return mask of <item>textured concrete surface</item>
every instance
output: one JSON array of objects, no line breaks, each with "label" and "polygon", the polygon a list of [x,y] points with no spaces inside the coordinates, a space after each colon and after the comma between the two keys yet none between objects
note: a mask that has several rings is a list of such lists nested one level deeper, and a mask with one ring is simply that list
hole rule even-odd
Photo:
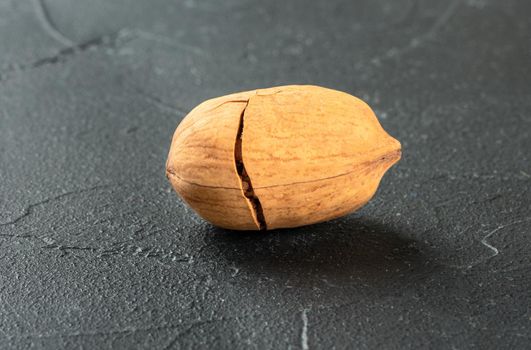
[{"label": "textured concrete surface", "polygon": [[[0,348],[176,348],[377,349],[420,348],[447,349],[523,349],[531,347],[531,107],[530,2],[526,0],[330,1],[184,0],[127,1],[0,0]],[[164,163],[172,132],[185,113],[202,100],[231,92],[290,83],[310,83],[347,91],[370,102],[387,130],[404,144],[403,160],[385,176],[375,199],[361,211],[333,222],[279,232],[246,234],[223,231],[201,221],[175,196],[164,176]]]}]

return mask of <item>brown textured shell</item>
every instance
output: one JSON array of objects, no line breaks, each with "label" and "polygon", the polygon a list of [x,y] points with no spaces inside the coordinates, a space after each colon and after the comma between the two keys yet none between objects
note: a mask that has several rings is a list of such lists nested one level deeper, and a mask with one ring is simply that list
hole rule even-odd
[{"label": "brown textured shell", "polygon": [[166,173],[174,188],[199,215],[217,226],[239,230],[271,229],[302,226],[339,217],[360,208],[373,196],[385,171],[401,158],[400,143],[385,132],[370,107],[358,98],[342,92],[315,86],[283,86],[234,94],[205,101],[191,111],[177,128],[173,138],[166,167]]}]

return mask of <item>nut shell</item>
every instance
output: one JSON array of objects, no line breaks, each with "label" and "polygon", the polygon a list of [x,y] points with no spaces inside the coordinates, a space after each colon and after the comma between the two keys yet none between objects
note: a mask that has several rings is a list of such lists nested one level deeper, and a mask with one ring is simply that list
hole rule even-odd
[{"label": "nut shell", "polygon": [[201,216],[215,225],[229,229],[246,230],[271,229],[302,226],[339,217],[360,208],[373,196],[383,175],[400,157],[400,143],[385,132],[370,107],[358,98],[342,92],[315,86],[283,86],[239,93],[205,101],[191,111],[183,120],[175,132],[167,161],[167,175],[175,190]]}]

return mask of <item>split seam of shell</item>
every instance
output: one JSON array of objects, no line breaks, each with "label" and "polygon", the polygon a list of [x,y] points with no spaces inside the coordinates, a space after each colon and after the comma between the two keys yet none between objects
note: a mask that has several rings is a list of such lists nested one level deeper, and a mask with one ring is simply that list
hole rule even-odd
[{"label": "split seam of shell", "polygon": [[[309,180],[305,181],[300,181],[288,183],[281,183],[281,184],[253,187],[253,189],[268,189],[278,187],[312,183],[329,180],[342,177],[347,176],[357,171],[361,168],[366,168],[372,166],[376,162],[382,162],[380,161],[399,159],[401,154],[401,150],[397,150],[381,156],[375,161],[366,162],[362,163],[357,166],[356,170],[352,170],[347,172],[327,177],[316,179]],[[172,177],[191,185],[206,188],[222,189],[233,190],[241,190],[241,188],[231,187],[227,187],[215,185],[207,185],[195,182],[185,179],[181,177],[171,168],[167,168],[166,173],[167,177]]]},{"label": "split seam of shell", "polygon": [[240,115],[239,125],[235,142],[234,153],[234,160],[242,192],[247,202],[252,213],[253,218],[259,229],[260,230],[266,230],[267,226],[263,212],[263,209],[259,199],[254,191],[251,180],[247,172],[243,161],[242,144],[242,137],[244,126],[245,113],[250,101],[250,98],[247,102]]}]

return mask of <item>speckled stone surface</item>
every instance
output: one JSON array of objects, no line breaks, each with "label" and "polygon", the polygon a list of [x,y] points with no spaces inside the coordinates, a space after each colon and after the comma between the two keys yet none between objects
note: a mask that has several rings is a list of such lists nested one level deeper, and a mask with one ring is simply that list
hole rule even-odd
[{"label": "speckled stone surface", "polygon": [[[394,349],[417,348],[448,349],[528,349],[531,345],[531,62],[531,4],[528,0],[329,1],[185,0],[126,1],[0,0],[0,348],[170,349],[174,348],[259,349]],[[328,86],[361,97],[372,105],[385,128],[403,143],[403,160],[386,175],[374,200],[359,212],[331,222],[297,229],[266,233],[235,233],[217,229],[199,219],[179,200],[164,177],[164,165],[172,133],[187,111],[203,100],[237,91],[292,83]]]}]

